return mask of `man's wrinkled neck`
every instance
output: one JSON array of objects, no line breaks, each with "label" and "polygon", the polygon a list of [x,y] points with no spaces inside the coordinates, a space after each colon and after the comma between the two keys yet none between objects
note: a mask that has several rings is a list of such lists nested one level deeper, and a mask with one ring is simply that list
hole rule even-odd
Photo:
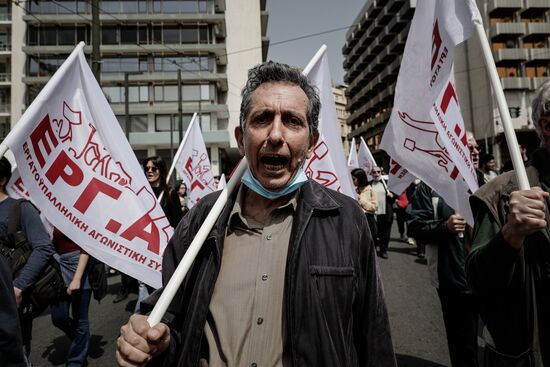
[{"label": "man's wrinkled neck", "polygon": [[249,217],[258,222],[265,224],[269,215],[273,209],[280,207],[287,203],[292,197],[294,193],[290,193],[277,199],[273,200],[268,199],[260,195],[247,187],[243,185],[244,192],[242,205],[242,213],[245,217]]}]

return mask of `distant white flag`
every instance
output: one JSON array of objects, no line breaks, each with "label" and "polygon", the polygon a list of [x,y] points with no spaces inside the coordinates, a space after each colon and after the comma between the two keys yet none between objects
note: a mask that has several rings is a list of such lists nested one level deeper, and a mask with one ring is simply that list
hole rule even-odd
[{"label": "distant white flag", "polygon": [[219,180],[217,187],[217,191],[222,190],[227,186],[226,177],[225,179],[225,174],[222,174]]},{"label": "distant white flag", "polygon": [[182,146],[178,150],[180,153],[176,160],[176,169],[188,188],[188,197],[187,206],[191,208],[198,203],[201,198],[210,193],[216,191],[216,188],[210,162],[198,121],[195,114],[187,130],[184,138],[181,143]]},{"label": "distant white flag", "polygon": [[358,167],[363,169],[367,175],[369,180],[372,180],[371,171],[372,173],[373,168],[378,166],[369,149],[366,143],[362,137],[360,139],[360,145],[357,157]]},{"label": "distant white flag", "polygon": [[324,186],[343,193],[355,199],[356,195],[354,187],[348,169],[343,147],[341,140],[340,127],[337,117],[336,108],[332,91],[332,83],[330,75],[328,60],[326,53],[326,47],[324,44],[303,71],[304,73],[313,84],[318,88],[321,101],[321,110],[319,116],[319,131],[320,135],[319,140],[312,153],[312,156],[306,162],[305,167],[306,175]]},{"label": "distant white flag", "polygon": [[356,147],[355,138],[353,137],[350,145],[350,149],[348,157],[348,167],[350,171],[350,172],[357,168],[359,168]]},{"label": "distant white flag", "polygon": [[27,190],[24,185],[16,165],[12,165],[12,175],[9,182],[6,186],[6,190],[9,196],[17,199],[21,199],[20,198],[29,200],[30,196]]},{"label": "distant white flag", "polygon": [[450,1],[422,0],[418,2],[409,33],[397,82],[394,105],[390,119],[383,136],[381,146],[393,159],[390,169],[390,189],[394,189],[396,182],[403,189],[417,176],[444,197],[448,204],[464,217],[468,223],[473,224],[473,218],[467,197],[478,188],[474,179],[475,173],[466,141],[466,133],[460,113],[456,92],[451,80],[451,73],[455,46],[470,37],[474,31],[473,19],[479,18],[479,13],[473,0]]},{"label": "distant white flag", "polygon": [[14,154],[22,181],[32,200],[52,224],[92,256],[117,269],[154,287],[161,287],[161,267],[163,251],[173,232],[119,124],[94,77],[87,63],[83,50],[84,44],[80,43],[42,90],[4,141]]}]

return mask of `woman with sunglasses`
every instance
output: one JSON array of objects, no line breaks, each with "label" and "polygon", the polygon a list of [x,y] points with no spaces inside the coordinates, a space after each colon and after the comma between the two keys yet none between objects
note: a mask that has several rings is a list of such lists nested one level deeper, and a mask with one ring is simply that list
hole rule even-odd
[{"label": "woman with sunglasses", "polygon": [[167,167],[163,159],[159,156],[153,156],[145,159],[142,164],[148,181],[156,197],[159,198],[160,194],[163,193],[160,204],[171,226],[175,228],[181,219],[182,215],[181,207],[179,197],[176,191],[171,186],[167,184]]}]

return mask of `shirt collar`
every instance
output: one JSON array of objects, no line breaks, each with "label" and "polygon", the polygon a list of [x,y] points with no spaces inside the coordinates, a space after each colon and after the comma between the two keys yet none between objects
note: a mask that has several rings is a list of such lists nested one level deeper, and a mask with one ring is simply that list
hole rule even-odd
[{"label": "shirt collar", "polygon": [[[262,229],[264,225],[249,218],[243,216],[242,211],[244,198],[245,194],[245,190],[248,190],[245,185],[240,185],[238,191],[236,199],[231,212],[230,212],[228,224],[228,230],[232,228],[233,225],[240,222],[250,229]],[[292,195],[288,201],[280,206],[272,210],[270,215],[274,215],[274,214],[283,210],[289,210],[293,213],[297,210],[298,202],[298,196],[301,189],[297,189]]]}]

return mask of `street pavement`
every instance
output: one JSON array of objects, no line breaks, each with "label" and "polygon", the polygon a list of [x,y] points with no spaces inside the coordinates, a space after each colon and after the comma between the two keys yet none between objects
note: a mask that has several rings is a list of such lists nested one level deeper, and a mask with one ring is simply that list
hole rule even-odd
[{"label": "street pavement", "polygon": [[[435,289],[430,285],[428,272],[425,260],[416,257],[415,248],[394,239],[390,244],[389,259],[379,259],[379,266],[381,271],[391,324],[394,345],[399,367],[443,367],[450,366],[442,317],[438,298]],[[137,295],[132,293],[127,300],[117,304],[112,304],[119,286],[120,276],[109,276],[109,287],[107,296],[99,303],[93,299],[90,307],[91,339],[88,362],[90,367],[115,366],[116,339],[119,334],[120,326],[126,322],[134,308]],[[49,310],[35,320],[34,324],[31,360],[35,366],[63,366],[69,342],[62,332],[52,325]]]}]

